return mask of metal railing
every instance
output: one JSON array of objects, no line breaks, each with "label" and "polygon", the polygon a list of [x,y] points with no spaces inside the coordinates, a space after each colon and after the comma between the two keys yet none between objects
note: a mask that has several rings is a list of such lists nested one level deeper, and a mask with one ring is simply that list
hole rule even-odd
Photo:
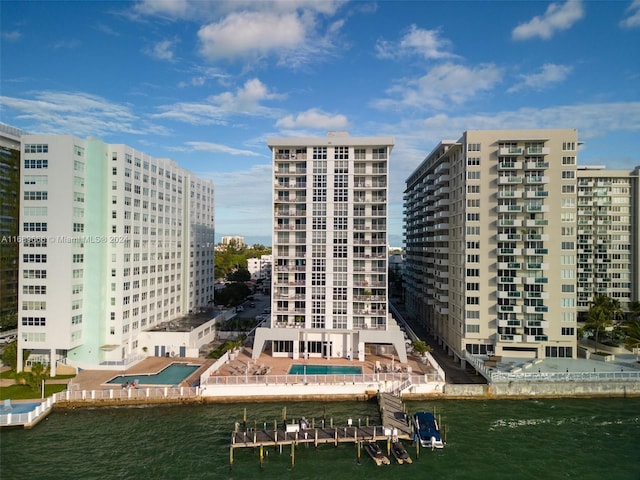
[{"label": "metal railing", "polygon": [[247,375],[240,373],[227,376],[210,376],[202,386],[231,385],[297,385],[295,384],[314,385],[348,384],[377,384],[381,382],[396,382],[400,383],[409,382],[415,385],[441,381],[437,373],[420,375],[403,373],[385,373],[354,375],[345,374],[323,375]]}]

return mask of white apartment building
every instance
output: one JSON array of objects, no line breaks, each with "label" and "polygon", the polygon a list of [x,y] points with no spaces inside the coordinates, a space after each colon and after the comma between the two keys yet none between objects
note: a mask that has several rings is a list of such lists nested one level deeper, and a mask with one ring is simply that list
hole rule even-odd
[{"label": "white apartment building", "polygon": [[602,166],[578,166],[577,196],[577,307],[579,316],[585,316],[588,311],[594,295],[605,295],[619,301],[622,309],[626,311],[630,302],[640,300],[640,238],[638,233],[640,226],[640,167],[636,167],[633,171],[608,171]]},{"label": "white apartment building", "polygon": [[374,344],[387,346],[402,363],[407,360],[403,334],[388,312],[388,244],[387,237],[389,156],[395,142],[389,137],[351,137],[345,132],[331,132],[324,138],[268,138],[273,160],[273,251],[272,300],[270,326],[257,329],[252,356],[257,359],[267,343],[273,356],[295,358],[327,358],[338,357],[364,360],[367,349]]},{"label": "white apartment building", "polygon": [[24,135],[22,139],[21,194],[22,202],[20,216],[22,238],[19,263],[19,319],[18,358],[21,363],[23,349],[30,352],[28,362],[39,361],[50,365],[54,375],[57,361],[86,368],[105,364],[125,365],[145,354],[138,340],[141,332],[185,315],[189,311],[206,307],[213,298],[214,207],[212,182],[198,179],[169,159],[156,159],[125,145],[105,143],[97,139],[58,135]]},{"label": "white apartment building", "polygon": [[251,276],[251,280],[266,280],[271,281],[271,276],[273,261],[273,255],[263,255],[256,258],[247,258],[247,269]]},{"label": "white apartment building", "polygon": [[426,326],[448,352],[464,362],[468,354],[491,354],[529,358],[558,357],[576,358],[577,246],[577,165],[578,135],[576,130],[561,130],[466,131],[458,141],[443,141],[430,153],[406,181],[405,202],[406,282],[405,302],[410,313]]}]

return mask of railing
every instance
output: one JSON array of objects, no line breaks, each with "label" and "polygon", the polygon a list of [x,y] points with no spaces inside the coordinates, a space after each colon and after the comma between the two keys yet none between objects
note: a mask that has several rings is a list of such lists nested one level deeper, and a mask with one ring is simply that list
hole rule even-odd
[{"label": "railing", "polygon": [[32,411],[24,413],[11,413],[11,410],[4,410],[0,407],[4,413],[0,413],[0,426],[7,426],[30,425],[49,412],[55,402],[55,398],[51,397],[45,400]]},{"label": "railing", "polygon": [[195,398],[199,396],[200,392],[199,387],[185,387],[153,386],[145,387],[141,386],[136,388],[124,388],[92,390],[67,390],[53,395],[54,402],[95,402],[116,400],[121,401],[144,400],[161,400],[172,399]]},{"label": "railing", "polygon": [[312,375],[309,374],[305,375],[300,374],[294,375],[252,375],[237,373],[238,374],[227,376],[211,376],[200,386],[249,385],[254,385],[258,386],[269,385],[294,385],[298,384],[311,385],[352,384],[369,384],[388,381],[401,383],[408,382],[415,385],[441,381],[437,373],[420,375],[403,373],[387,373],[365,374],[358,375],[354,374]]}]

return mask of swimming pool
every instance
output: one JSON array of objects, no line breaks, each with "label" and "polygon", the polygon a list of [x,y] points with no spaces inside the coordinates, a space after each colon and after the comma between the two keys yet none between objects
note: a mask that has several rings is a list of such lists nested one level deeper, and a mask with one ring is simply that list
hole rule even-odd
[{"label": "swimming pool", "polygon": [[188,377],[201,366],[183,363],[172,363],[160,371],[154,374],[136,374],[120,375],[111,379],[106,383],[111,384],[123,385],[128,382],[130,384],[135,381],[139,385],[177,385]]},{"label": "swimming pool", "polygon": [[310,365],[295,364],[291,365],[288,374],[293,375],[362,375],[363,371],[361,366],[339,365]]},{"label": "swimming pool", "polygon": [[35,409],[42,404],[40,402],[34,403],[30,402],[30,403],[23,402],[23,403],[10,402],[10,407],[6,409],[6,406],[0,405],[0,414],[21,414],[28,413],[35,410]]}]

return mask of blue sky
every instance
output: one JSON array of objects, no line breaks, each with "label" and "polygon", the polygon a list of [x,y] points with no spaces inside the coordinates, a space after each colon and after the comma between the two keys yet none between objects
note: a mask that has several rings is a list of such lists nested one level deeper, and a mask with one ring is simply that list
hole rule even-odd
[{"label": "blue sky", "polygon": [[611,169],[630,169],[640,164],[640,1],[485,2],[475,1],[231,1],[151,0],[138,2],[18,2],[1,1],[0,121],[30,132],[94,136],[113,143],[126,143],[153,156],[173,158],[186,168],[216,183],[216,235],[244,235],[249,243],[270,244],[271,212],[271,162],[265,138],[276,136],[324,136],[328,130],[348,130],[352,136],[394,136],[396,144],[390,163],[390,244],[398,247],[402,242],[402,195],[407,177],[441,139],[457,139],[464,130],[515,128],[577,128],[584,145],[579,155],[579,164],[602,164]]}]

